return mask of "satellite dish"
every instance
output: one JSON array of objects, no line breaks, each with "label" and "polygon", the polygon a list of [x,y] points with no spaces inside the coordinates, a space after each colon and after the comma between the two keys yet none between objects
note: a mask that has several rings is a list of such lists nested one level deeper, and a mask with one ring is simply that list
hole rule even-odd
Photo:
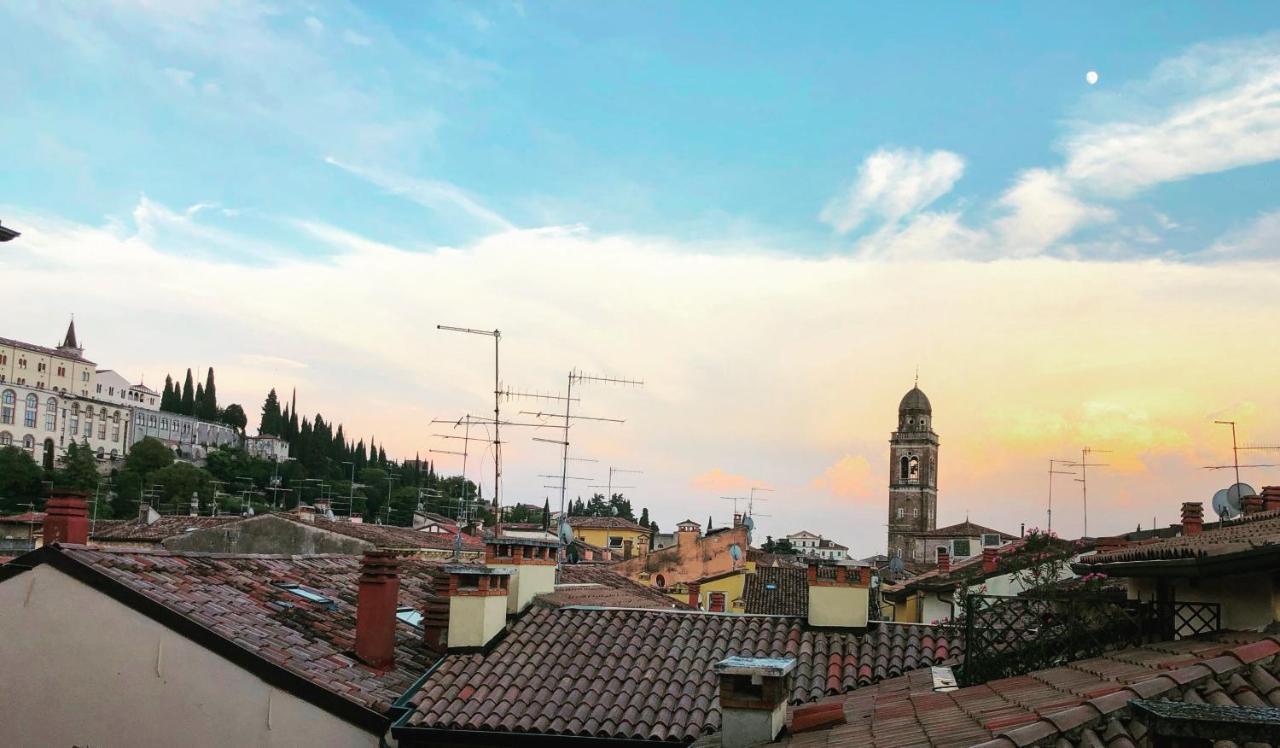
[{"label": "satellite dish", "polygon": [[571,545],[574,540],[572,529],[566,518],[560,522],[559,533],[561,541],[564,545]]},{"label": "satellite dish", "polygon": [[895,555],[890,559],[889,566],[890,571],[894,573],[901,573],[904,569],[904,563],[901,557]]},{"label": "satellite dish", "polygon": [[1220,489],[1214,495],[1212,499],[1212,506],[1216,514],[1222,519],[1231,519],[1239,513],[1239,509],[1238,504],[1234,509],[1228,501],[1228,489]]},{"label": "satellite dish", "polygon": [[1258,495],[1252,487],[1247,484],[1237,483],[1227,488],[1228,497],[1233,499],[1238,503],[1241,498]]},{"label": "satellite dish", "polygon": [[729,550],[730,555],[734,562],[741,560],[742,553],[739,545],[735,543],[730,545]]}]

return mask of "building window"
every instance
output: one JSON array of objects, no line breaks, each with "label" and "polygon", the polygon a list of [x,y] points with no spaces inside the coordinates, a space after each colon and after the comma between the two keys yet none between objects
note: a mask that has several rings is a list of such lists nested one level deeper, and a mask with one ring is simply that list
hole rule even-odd
[{"label": "building window", "polygon": [[37,372],[45,372],[47,367],[46,363],[40,361],[37,366]]},{"label": "building window", "polygon": [[56,416],[57,406],[54,398],[49,398],[46,403],[45,426],[45,430],[51,432],[56,430]]},{"label": "building window", "polygon": [[10,446],[12,443],[12,436],[9,432],[5,431],[0,431],[0,446]]},{"label": "building window", "polygon": [[621,548],[623,545],[623,538],[620,536],[609,536],[608,542],[609,548]]},{"label": "building window", "polygon": [[110,450],[110,460],[115,461],[118,457],[118,449],[114,448]]},{"label": "building window", "polygon": [[92,414],[90,413],[86,418],[84,432],[84,437],[91,437],[93,432],[93,427]]},{"label": "building window", "polygon": [[708,610],[711,612],[725,612],[726,593],[722,592],[712,592],[709,596],[709,601]]},{"label": "building window", "polygon": [[0,423],[9,424],[13,424],[15,419],[16,393],[12,390],[5,390],[0,397]]},{"label": "building window", "polygon": [[966,558],[972,555],[970,540],[966,538],[962,539],[956,539],[952,541],[952,555],[956,558]]},{"label": "building window", "polygon": [[32,393],[25,398],[24,423],[24,427],[32,429],[36,428],[37,421],[38,399],[36,395]]},{"label": "building window", "polygon": [[98,440],[105,440],[106,436],[106,431],[107,425],[105,421],[99,422],[98,431]]},{"label": "building window", "polygon": [[111,442],[118,442],[120,437],[120,429],[119,425],[113,425],[112,429],[112,433]]},{"label": "building window", "polygon": [[79,423],[79,417],[74,411],[70,418],[69,425],[69,431],[72,436],[78,433]]},{"label": "building window", "polygon": [[901,481],[907,481],[909,474],[909,459],[907,456],[903,456],[900,461],[900,477]]},{"label": "building window", "polygon": [[7,364],[7,355],[2,353],[0,353],[0,365],[4,365]]},{"label": "building window", "polygon": [[23,369],[27,369],[27,360],[24,358],[19,358],[18,363],[18,368]]},{"label": "building window", "polygon": [[905,508],[900,506],[896,510],[896,515],[897,519],[903,519],[905,515]]},{"label": "building window", "polygon": [[90,371],[86,370],[82,372],[82,381],[84,382],[88,382],[90,377],[89,372]]},{"label": "building window", "polygon": [[909,459],[908,482],[913,483],[919,483],[919,458],[913,455]]},{"label": "building window", "polygon": [[35,442],[34,437],[30,435],[26,435],[23,439],[23,449],[25,450],[34,457],[35,447]]},{"label": "building window", "polygon": [[984,547],[996,546],[1000,546],[1000,534],[984,533],[982,536],[982,543]]},{"label": "building window", "polygon": [[101,395],[102,389],[102,384],[97,384],[96,387],[96,392]]}]

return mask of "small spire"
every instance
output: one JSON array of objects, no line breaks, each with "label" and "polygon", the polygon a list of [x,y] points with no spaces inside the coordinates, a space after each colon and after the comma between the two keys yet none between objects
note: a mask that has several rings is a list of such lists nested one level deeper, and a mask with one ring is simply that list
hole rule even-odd
[{"label": "small spire", "polygon": [[74,349],[79,349],[77,341],[74,324],[74,314],[72,314],[63,343],[60,347]]},{"label": "small spire", "polygon": [[919,373],[919,367],[917,363],[915,370],[915,377],[914,386],[918,387]]}]

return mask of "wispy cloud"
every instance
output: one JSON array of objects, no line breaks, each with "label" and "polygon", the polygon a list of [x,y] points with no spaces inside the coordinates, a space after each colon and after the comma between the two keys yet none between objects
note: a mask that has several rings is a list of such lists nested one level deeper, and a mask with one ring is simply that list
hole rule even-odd
[{"label": "wispy cloud", "polygon": [[820,219],[832,226],[839,234],[847,234],[872,218],[893,223],[924,208],[948,192],[963,174],[965,165],[961,157],[948,151],[938,150],[927,154],[921,150],[881,149],[866,158],[860,167],[856,178],[848,188],[829,202],[820,213]]},{"label": "wispy cloud", "polygon": [[404,176],[369,167],[349,164],[331,156],[324,158],[327,163],[372,183],[390,194],[405,198],[444,215],[452,215],[459,211],[490,230],[503,231],[515,230],[515,225],[458,186],[445,181],[424,179]]}]

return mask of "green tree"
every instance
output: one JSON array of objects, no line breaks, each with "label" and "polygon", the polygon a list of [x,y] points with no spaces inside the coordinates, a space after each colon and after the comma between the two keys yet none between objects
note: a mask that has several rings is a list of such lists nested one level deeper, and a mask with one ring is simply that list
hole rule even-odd
[{"label": "green tree", "polygon": [[41,493],[42,470],[26,451],[12,446],[0,447],[0,512],[7,514],[25,511],[29,503],[37,503]]},{"label": "green tree", "polygon": [[125,470],[132,471],[145,479],[150,473],[173,463],[174,459],[172,452],[160,441],[151,437],[146,437],[132,447],[125,461]]},{"label": "green tree", "polygon": [[279,400],[276,392],[273,387],[269,392],[262,408],[259,429],[260,434],[280,435],[281,423],[282,417]]},{"label": "green tree", "polygon": [[200,403],[200,409],[197,415],[202,419],[208,421],[215,421],[217,418],[218,410],[213,367],[208,367],[206,379],[203,389],[203,397]]},{"label": "green tree", "polygon": [[195,415],[195,387],[192,372],[190,368],[188,368],[181,393],[180,413],[187,415]]},{"label": "green tree", "polygon": [[160,410],[168,412],[176,412],[180,406],[180,396],[176,390],[171,375],[166,375],[164,388],[161,399]]},{"label": "green tree", "polygon": [[146,482],[159,486],[160,498],[165,503],[176,503],[179,511],[186,510],[194,492],[206,507],[213,497],[210,488],[210,473],[191,464],[178,462],[156,470],[149,475]]},{"label": "green tree", "polygon": [[137,516],[141,493],[143,489],[143,476],[137,472],[126,468],[117,475],[114,485],[114,495],[111,502],[112,513],[116,518],[131,519]]},{"label": "green tree", "polygon": [[544,500],[544,504],[542,520],[542,526],[544,531],[549,530],[550,524],[550,511],[549,498]]},{"label": "green tree", "polygon": [[648,527],[650,523],[649,513],[647,507],[642,509],[641,515],[638,524],[644,527]]},{"label": "green tree", "polygon": [[227,406],[222,412],[221,419],[224,423],[238,429],[242,434],[247,426],[247,417],[242,407],[239,404],[233,403]]},{"label": "green tree", "polygon": [[196,393],[193,412],[190,415],[201,417],[200,415],[203,410],[204,404],[204,393],[202,384],[197,383],[196,388]]},{"label": "green tree", "polygon": [[97,462],[90,447],[86,444],[73,442],[67,447],[62,466],[54,472],[54,482],[57,487],[81,490],[91,490],[96,487],[99,477],[97,470]]}]

